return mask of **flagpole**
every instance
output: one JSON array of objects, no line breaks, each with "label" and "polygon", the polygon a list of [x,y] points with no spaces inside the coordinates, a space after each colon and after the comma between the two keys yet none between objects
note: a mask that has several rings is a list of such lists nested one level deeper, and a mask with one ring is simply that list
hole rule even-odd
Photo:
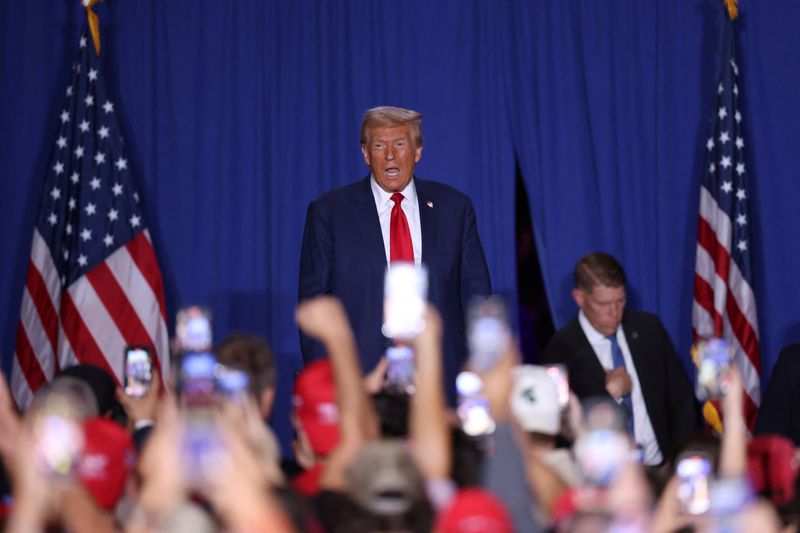
[{"label": "flagpole", "polygon": [[99,56],[101,43],[100,40],[100,34],[99,21],[97,15],[94,13],[93,8],[96,4],[101,2],[104,0],[82,0],[82,4],[85,6],[90,30],[96,52]]}]

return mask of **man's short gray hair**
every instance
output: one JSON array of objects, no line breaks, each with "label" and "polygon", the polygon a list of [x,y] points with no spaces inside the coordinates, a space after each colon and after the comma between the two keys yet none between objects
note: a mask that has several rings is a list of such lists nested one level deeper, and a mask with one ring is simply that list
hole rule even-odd
[{"label": "man's short gray hair", "polygon": [[367,110],[363,116],[360,137],[360,145],[367,145],[367,137],[369,130],[377,127],[381,127],[385,128],[398,126],[406,124],[410,127],[414,144],[417,148],[422,146],[422,134],[421,127],[422,115],[415,111],[405,108],[389,106],[379,106]]}]

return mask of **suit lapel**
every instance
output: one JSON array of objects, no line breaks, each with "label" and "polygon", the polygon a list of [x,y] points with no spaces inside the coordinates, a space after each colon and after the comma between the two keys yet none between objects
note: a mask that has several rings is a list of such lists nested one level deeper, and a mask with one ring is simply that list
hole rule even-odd
[{"label": "suit lapel", "polygon": [[375,202],[370,183],[371,176],[367,176],[362,182],[354,198],[355,202],[353,216],[355,222],[358,226],[364,248],[367,252],[365,255],[370,263],[382,278],[387,267],[385,249]]},{"label": "suit lapel", "polygon": [[577,317],[570,325],[575,331],[567,337],[575,340],[574,352],[578,360],[576,366],[586,373],[587,377],[593,384],[593,389],[600,391],[605,391],[605,381],[606,373],[581,327]]},{"label": "suit lapel", "polygon": [[422,240],[422,254],[421,261],[430,268],[433,264],[436,258],[439,223],[439,208],[430,195],[430,191],[426,182],[415,177],[414,179],[417,197],[420,220]]}]

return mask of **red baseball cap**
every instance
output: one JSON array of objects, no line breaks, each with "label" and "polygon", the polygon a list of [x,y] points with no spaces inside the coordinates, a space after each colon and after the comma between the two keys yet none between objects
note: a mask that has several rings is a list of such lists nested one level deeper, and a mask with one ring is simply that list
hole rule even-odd
[{"label": "red baseball cap", "polygon": [[486,490],[478,488],[467,488],[458,492],[454,497],[452,502],[441,511],[436,521],[436,531],[442,533],[512,533],[514,529],[510,516],[503,503],[496,497]]},{"label": "red baseball cap", "polygon": [[331,452],[339,442],[339,433],[338,424],[339,418],[333,374],[330,362],[326,359],[321,359],[308,364],[300,373],[295,381],[293,397],[293,405],[294,411],[309,439],[312,448],[315,454],[324,456]]},{"label": "red baseball cap", "polygon": [[748,471],[751,482],[755,491],[769,497],[774,504],[779,505],[789,502],[794,497],[795,485],[795,479],[798,473],[798,464],[795,458],[795,446],[791,440],[775,433],[755,436],[748,444]]},{"label": "red baseball cap", "polygon": [[99,506],[106,509],[112,509],[123,494],[126,481],[134,463],[134,448],[132,439],[128,432],[121,425],[106,419],[97,417],[86,420],[83,425],[85,437],[84,449],[77,466],[77,475],[83,486],[92,496]]}]

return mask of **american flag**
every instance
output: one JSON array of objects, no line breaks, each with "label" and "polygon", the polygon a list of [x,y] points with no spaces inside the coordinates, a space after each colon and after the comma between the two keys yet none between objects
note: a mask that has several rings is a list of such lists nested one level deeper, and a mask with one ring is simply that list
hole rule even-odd
[{"label": "american flag", "polygon": [[47,164],[44,189],[36,221],[17,331],[12,373],[12,390],[19,407],[27,406],[36,390],[62,368],[79,363],[88,363],[104,368],[120,382],[122,376],[124,347],[128,345],[150,346],[157,356],[154,363],[167,371],[169,358],[162,280],[149,233],[144,222],[140,196],[135,188],[119,124],[118,111],[108,94],[100,71],[99,58],[87,37],[82,35],[59,117],[59,130]]},{"label": "american flag", "polygon": [[745,416],[751,430],[760,400],[760,376],[761,362],[755,296],[752,283],[752,269],[751,222],[748,206],[747,169],[744,156],[745,146],[740,108],[739,68],[735,59],[732,21],[726,18],[721,29],[719,68],[711,130],[705,145],[707,154],[701,187],[692,320],[695,338],[726,338],[734,350],[734,360],[742,374],[745,390]]}]

